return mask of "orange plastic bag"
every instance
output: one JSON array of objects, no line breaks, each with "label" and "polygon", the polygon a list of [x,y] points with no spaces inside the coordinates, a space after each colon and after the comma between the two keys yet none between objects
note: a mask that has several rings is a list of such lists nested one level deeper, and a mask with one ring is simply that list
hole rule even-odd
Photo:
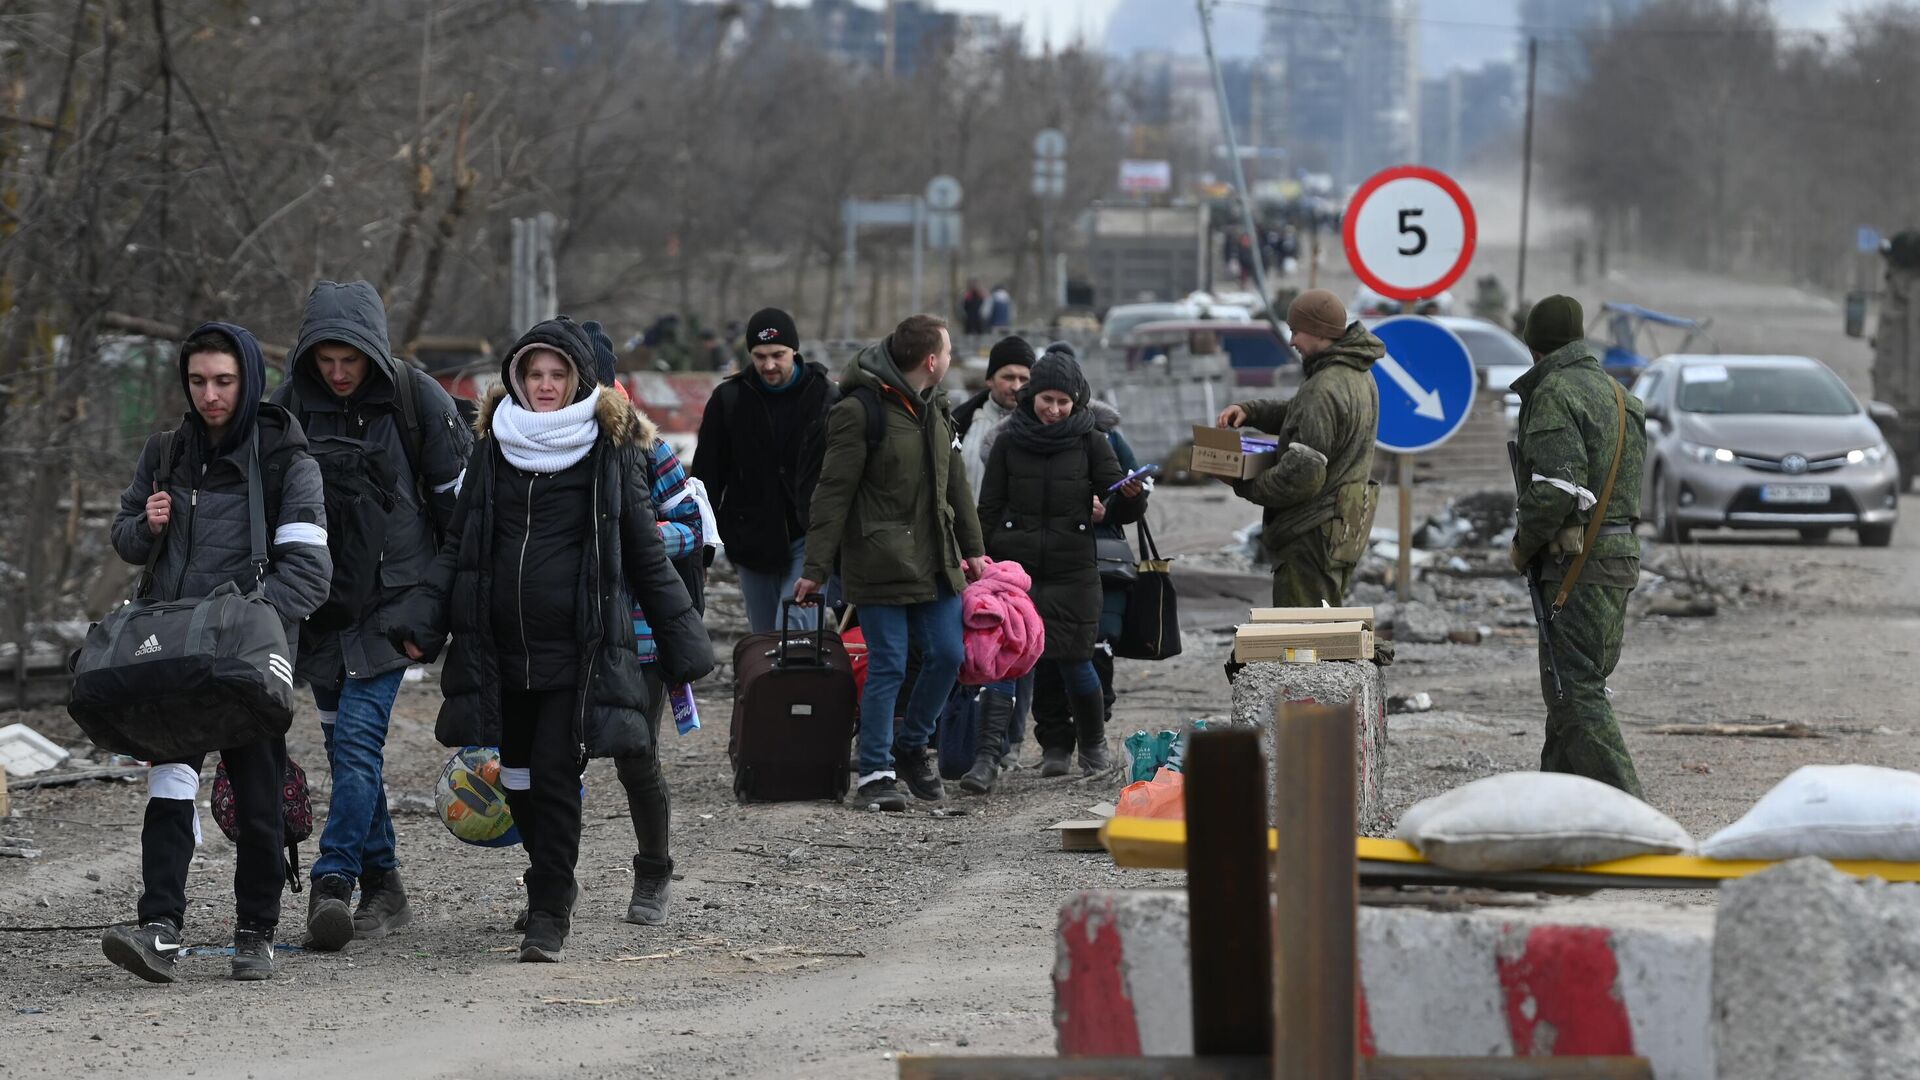
[{"label": "orange plastic bag", "polygon": [[1184,820],[1184,774],[1162,766],[1151,781],[1138,781],[1125,786],[1116,803],[1115,816],[1172,820]]}]

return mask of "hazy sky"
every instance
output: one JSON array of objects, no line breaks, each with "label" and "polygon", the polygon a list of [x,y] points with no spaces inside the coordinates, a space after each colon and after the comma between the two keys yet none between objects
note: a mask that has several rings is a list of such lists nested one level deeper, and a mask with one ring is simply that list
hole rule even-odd
[{"label": "hazy sky", "polygon": [[[992,13],[1024,24],[1030,46],[1049,41],[1059,48],[1081,37],[1119,51],[1170,46],[1183,51],[1200,51],[1197,21],[1193,0],[934,0],[944,10]],[[1511,57],[1518,31],[1502,29],[1517,23],[1515,0],[1422,0],[1420,36],[1423,67],[1431,74],[1452,66],[1475,66],[1489,59]],[[1228,55],[1247,55],[1259,48],[1261,19],[1254,0],[1234,0],[1216,9],[1216,45]],[[1866,0],[1772,0],[1780,21],[1784,26],[1829,29],[1837,27],[1840,14]],[[1586,0],[1564,0],[1570,7]]]}]

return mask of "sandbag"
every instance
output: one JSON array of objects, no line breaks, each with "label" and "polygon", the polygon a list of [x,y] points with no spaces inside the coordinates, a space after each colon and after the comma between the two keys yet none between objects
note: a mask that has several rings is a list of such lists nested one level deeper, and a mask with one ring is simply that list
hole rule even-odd
[{"label": "sandbag", "polygon": [[1809,856],[1832,859],[1920,861],[1920,774],[1876,766],[1846,764],[1802,766],[1774,787],[1738,821],[1714,834],[1701,845],[1702,855],[1719,860],[1780,860]]},{"label": "sandbag", "polygon": [[1679,824],[1644,802],[1613,787],[1585,777],[1564,773],[1516,772],[1484,778],[1415,804],[1402,816],[1394,835],[1417,848],[1429,862],[1448,869],[1476,872],[1583,866],[1636,855],[1691,853],[1695,844]]}]

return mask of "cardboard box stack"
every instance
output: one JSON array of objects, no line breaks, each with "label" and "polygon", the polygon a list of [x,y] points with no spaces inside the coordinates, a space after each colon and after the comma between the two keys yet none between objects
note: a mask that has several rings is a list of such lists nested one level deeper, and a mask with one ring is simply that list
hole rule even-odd
[{"label": "cardboard box stack", "polygon": [[1259,661],[1301,662],[1371,660],[1374,656],[1374,611],[1369,608],[1254,608],[1250,614],[1251,621],[1236,628],[1234,660],[1243,663]]}]

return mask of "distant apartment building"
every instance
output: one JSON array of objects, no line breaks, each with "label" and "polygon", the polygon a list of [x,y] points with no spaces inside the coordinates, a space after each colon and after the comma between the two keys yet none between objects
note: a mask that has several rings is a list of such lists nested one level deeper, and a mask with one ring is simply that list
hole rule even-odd
[{"label": "distant apartment building", "polygon": [[1332,174],[1339,185],[1353,185],[1379,169],[1419,159],[1422,138],[1421,87],[1417,67],[1419,0],[1277,0],[1268,6],[1263,53],[1280,73],[1279,107],[1267,123],[1262,136],[1285,145],[1293,168]]},{"label": "distant apartment building", "polygon": [[1462,171],[1510,137],[1524,105],[1515,84],[1515,65],[1495,61],[1473,70],[1453,70],[1441,76],[1422,81],[1420,95],[1420,163],[1451,173]]}]

